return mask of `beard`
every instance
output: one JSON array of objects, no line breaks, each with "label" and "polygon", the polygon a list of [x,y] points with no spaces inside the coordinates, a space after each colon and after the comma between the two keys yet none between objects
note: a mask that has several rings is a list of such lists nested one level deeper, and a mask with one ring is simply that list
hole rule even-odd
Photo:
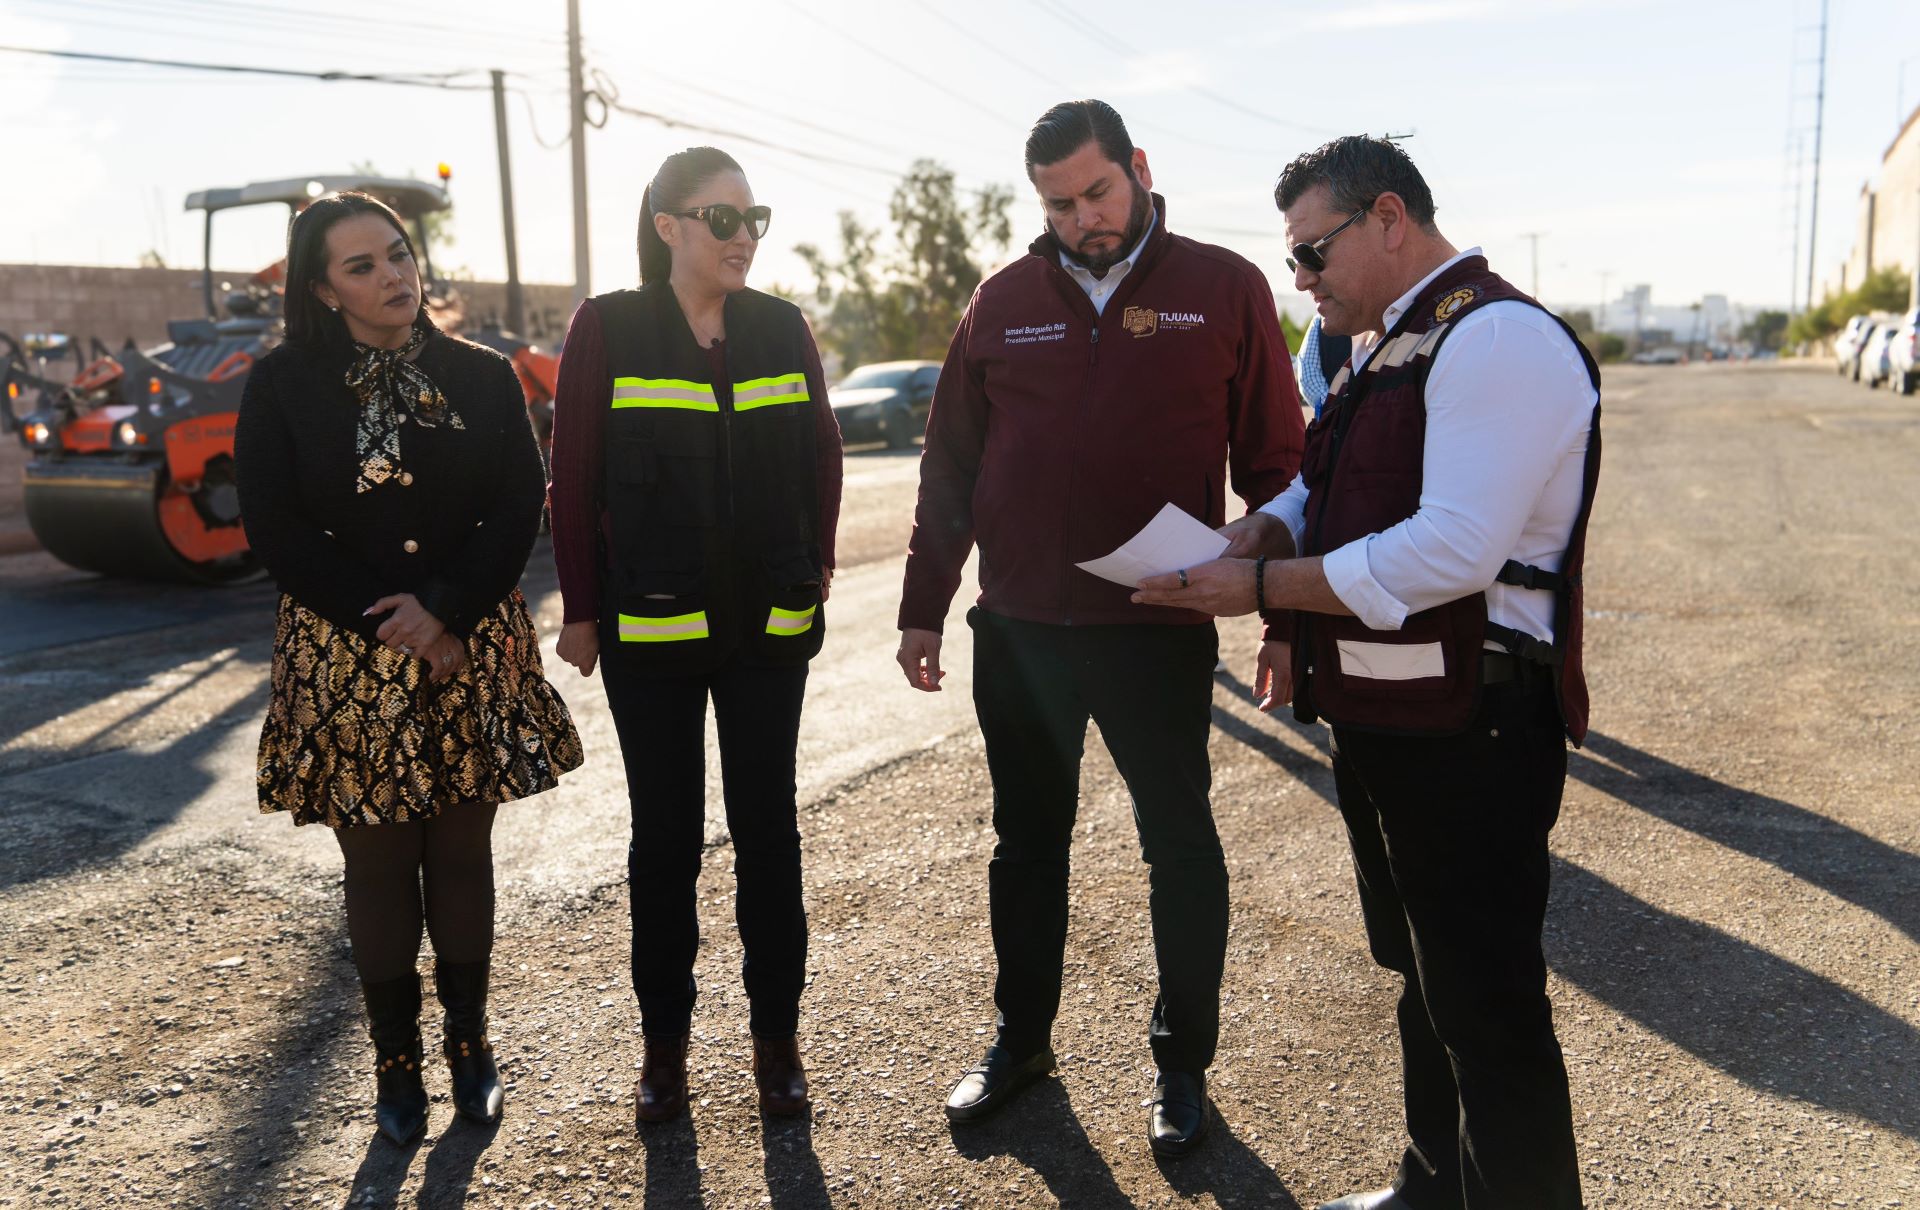
[{"label": "beard", "polygon": [[[1153,214],[1151,193],[1135,179],[1130,179],[1132,198],[1125,232],[1093,231],[1082,234],[1079,246],[1069,246],[1054,233],[1063,254],[1069,259],[1099,276],[1130,254],[1143,235]],[[1105,236],[1116,241],[1106,252],[1085,251],[1085,244]]]}]

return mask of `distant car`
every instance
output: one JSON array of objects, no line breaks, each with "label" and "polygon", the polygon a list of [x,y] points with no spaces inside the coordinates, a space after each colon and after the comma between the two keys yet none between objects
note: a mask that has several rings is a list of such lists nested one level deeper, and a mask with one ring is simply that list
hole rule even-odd
[{"label": "distant car", "polygon": [[1657,349],[1644,350],[1632,356],[1632,363],[1646,365],[1678,365],[1682,359],[1679,350],[1671,348],[1661,348]]},{"label": "distant car", "polygon": [[1889,380],[1891,371],[1890,345],[1896,326],[1890,322],[1882,322],[1876,325],[1863,346],[1856,378],[1869,387],[1875,387]]},{"label": "distant car", "polygon": [[1895,322],[1889,342],[1889,377],[1890,385],[1897,394],[1908,395],[1920,388],[1920,308],[1915,308]]},{"label": "distant car", "polygon": [[895,361],[860,366],[828,390],[830,402],[845,441],[884,440],[890,449],[909,449],[916,438],[923,435],[941,364],[933,361]]},{"label": "distant car", "polygon": [[1860,354],[1875,322],[1868,316],[1860,315],[1850,318],[1835,338],[1833,346],[1836,370],[1841,375],[1859,380]]}]

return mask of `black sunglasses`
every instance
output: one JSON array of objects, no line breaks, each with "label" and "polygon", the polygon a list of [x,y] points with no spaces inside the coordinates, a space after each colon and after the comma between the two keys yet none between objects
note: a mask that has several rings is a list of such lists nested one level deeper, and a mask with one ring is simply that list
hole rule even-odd
[{"label": "black sunglasses", "polygon": [[1285,262],[1290,271],[1297,272],[1302,267],[1317,273],[1325,270],[1325,260],[1321,251],[1338,235],[1363,217],[1372,208],[1370,204],[1358,210],[1326,235],[1314,242],[1296,244],[1291,248],[1292,255],[1286,258]]},{"label": "black sunglasses", "polygon": [[676,216],[704,221],[714,237],[719,240],[730,240],[744,223],[752,239],[757,240],[763,238],[770,225],[771,208],[763,205],[750,207],[744,212],[729,204],[714,204],[688,210],[667,212]]}]

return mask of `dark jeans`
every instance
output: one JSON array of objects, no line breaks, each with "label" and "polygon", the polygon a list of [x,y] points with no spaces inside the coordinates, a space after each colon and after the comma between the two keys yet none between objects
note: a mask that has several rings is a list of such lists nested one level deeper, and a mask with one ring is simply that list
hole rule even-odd
[{"label": "dark jeans", "polygon": [[1548,686],[1485,686],[1481,709],[1467,733],[1446,737],[1393,736],[1335,727],[1333,763],[1340,806],[1349,830],[1365,923],[1374,960],[1406,980],[1398,1008],[1409,1141],[1394,1185],[1416,1210],[1570,1210],[1581,1205],[1566,1072],[1551,1020],[1541,936],[1549,888],[1547,836],[1559,813],[1567,760],[1563,734]]},{"label": "dark jeans", "polygon": [[968,616],[976,632],[974,696],[992,778],[997,842],[989,870],[992,933],[998,965],[995,994],[1002,1044],[1021,1055],[1046,1046],[1059,1005],[1068,912],[1069,852],[1078,805],[1080,768],[1088,719],[1096,721],[1131,794],[1144,859],[1150,866],[1150,911],[1160,987],[1148,1034],[1157,1065],[1166,1070],[1202,1073],[1214,1060],[1227,929],[1227,873],[1209,802],[1212,674],[1218,653],[1213,626],[1145,625],[1067,626],[1025,622],[975,609]]},{"label": "dark jeans", "polygon": [[795,1035],[805,975],[807,940],[796,807],[795,754],[808,666],[748,667],[734,659],[713,673],[669,676],[624,662],[616,650],[602,664],[609,705],[621,743],[632,813],[629,871],[632,935],[632,974],[645,1035],[668,1038],[689,1032],[696,991],[692,970],[699,942],[696,891],[704,838],[705,711],[711,695],[717,724],[726,815],[735,855],[735,916],[744,950],[743,981],[750,1003],[750,1027],[754,1035],[775,1040]]}]

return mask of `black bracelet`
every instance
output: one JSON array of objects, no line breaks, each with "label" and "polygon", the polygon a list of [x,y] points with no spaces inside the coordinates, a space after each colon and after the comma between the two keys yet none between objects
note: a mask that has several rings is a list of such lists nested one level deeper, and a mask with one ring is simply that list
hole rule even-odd
[{"label": "black bracelet", "polygon": [[1264,594],[1264,567],[1267,560],[1265,555],[1256,558],[1254,566],[1256,597],[1256,613],[1266,609]]}]

